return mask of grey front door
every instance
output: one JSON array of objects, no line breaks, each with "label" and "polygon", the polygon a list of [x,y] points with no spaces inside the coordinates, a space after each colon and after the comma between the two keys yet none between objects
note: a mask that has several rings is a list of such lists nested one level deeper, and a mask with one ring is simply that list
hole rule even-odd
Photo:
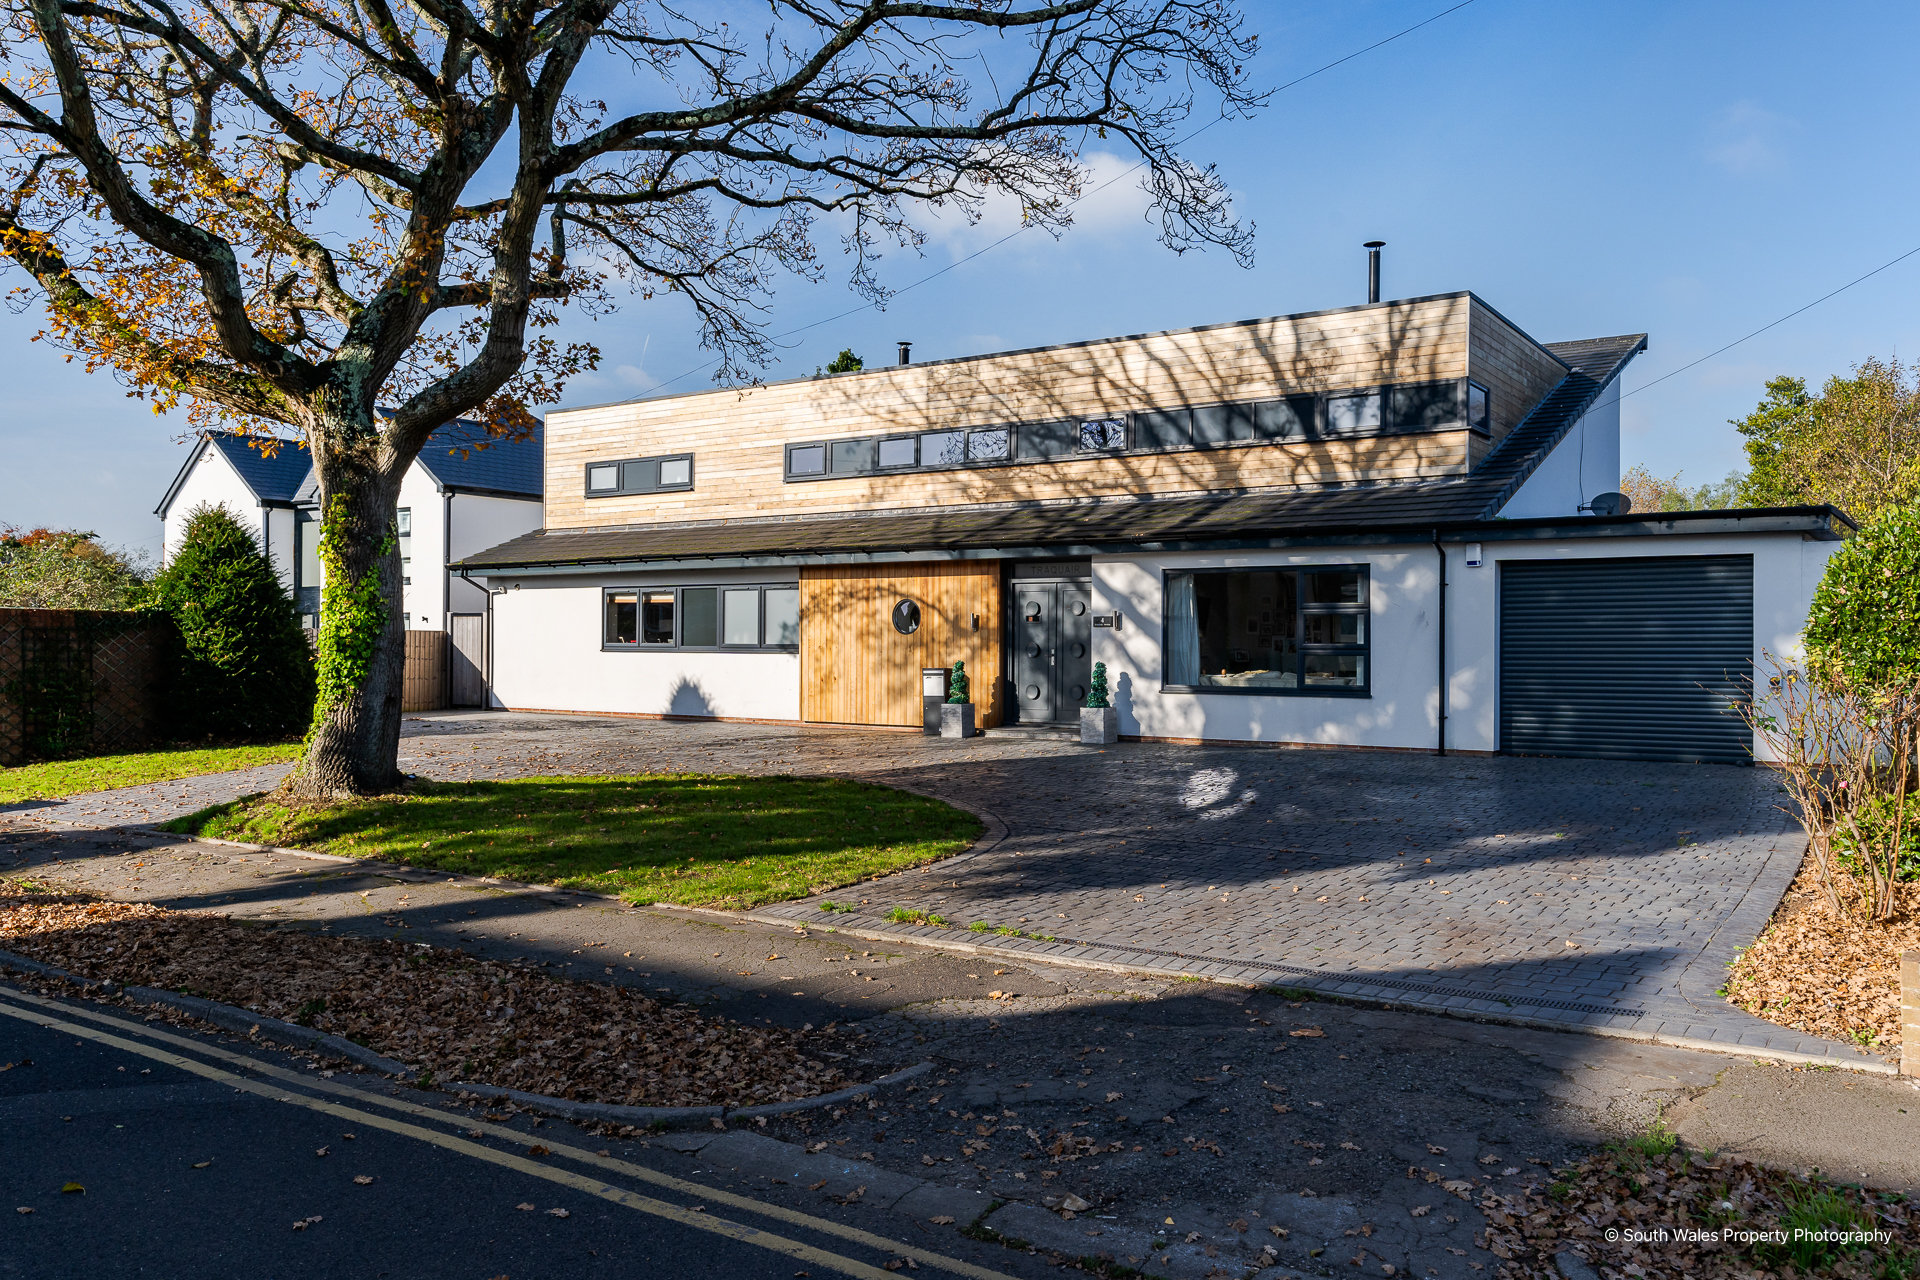
[{"label": "grey front door", "polygon": [[1011,638],[1012,706],[1017,723],[1053,723],[1077,719],[1079,706],[1083,706],[1091,671],[1091,585],[1080,581],[1014,581],[1010,584],[1014,617],[1009,632]]},{"label": "grey front door", "polygon": [[483,614],[452,614],[450,618],[450,703],[455,706],[486,706],[485,666],[486,620]]}]

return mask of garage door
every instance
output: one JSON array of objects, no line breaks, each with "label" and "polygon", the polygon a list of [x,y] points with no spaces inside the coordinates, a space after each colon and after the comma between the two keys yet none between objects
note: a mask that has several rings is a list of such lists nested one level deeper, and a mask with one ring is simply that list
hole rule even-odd
[{"label": "garage door", "polygon": [[1753,651],[1752,560],[1751,555],[1502,562],[1500,569],[1500,747],[1511,753],[1595,758],[1748,763],[1751,734],[1726,708],[1750,678]]}]

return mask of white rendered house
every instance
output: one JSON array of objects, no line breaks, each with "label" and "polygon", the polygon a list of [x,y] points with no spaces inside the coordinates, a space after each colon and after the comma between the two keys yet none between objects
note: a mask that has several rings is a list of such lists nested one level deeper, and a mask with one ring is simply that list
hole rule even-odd
[{"label": "white rendered house", "polygon": [[[542,439],[538,433],[527,441],[490,442],[481,426],[461,419],[433,434],[404,476],[397,504],[403,571],[403,607],[408,631],[446,632],[453,636],[456,701],[460,671],[484,672],[486,591],[451,567],[460,558],[542,527]],[[176,546],[188,511],[203,503],[225,506],[254,532],[291,591],[307,628],[317,627],[324,576],[318,555],[319,513],[316,482],[303,441],[250,439],[231,432],[203,434],[156,510],[163,523],[163,560]]]},{"label": "white rendered house", "polygon": [[1644,334],[1541,344],[1468,291],[1353,307],[555,411],[547,419],[545,526],[459,563],[491,586],[492,692],[500,705],[521,709],[901,727],[921,725],[923,673],[964,660],[988,732],[1071,733],[1095,662],[1104,663],[1123,738],[1743,762],[1757,745],[1728,708],[1766,653],[1793,653],[1823,564],[1854,524],[1831,506],[1652,514],[1619,510],[1619,400],[1622,378]]}]

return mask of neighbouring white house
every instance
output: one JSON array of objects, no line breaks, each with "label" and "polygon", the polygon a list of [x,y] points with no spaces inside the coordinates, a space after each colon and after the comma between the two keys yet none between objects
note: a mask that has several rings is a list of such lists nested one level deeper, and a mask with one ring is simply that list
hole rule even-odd
[{"label": "neighbouring white house", "polygon": [[[485,669],[485,587],[465,579],[453,566],[458,559],[542,527],[542,435],[522,441],[492,441],[481,425],[460,419],[433,433],[403,479],[398,502],[398,529],[403,568],[403,603],[408,631],[447,633],[453,637],[451,696],[456,705],[479,704],[478,673]],[[306,627],[317,627],[323,574],[318,554],[319,512],[316,481],[304,441],[203,433],[155,511],[163,523],[163,561],[176,547],[188,512],[203,503],[225,506],[253,531],[294,596]]]},{"label": "neighbouring white house", "polygon": [[547,417],[544,526],[455,563],[491,588],[491,698],[507,708],[897,727],[921,726],[923,689],[961,659],[987,732],[1071,733],[1095,662],[1105,663],[1124,738],[1744,762],[1757,744],[1729,709],[1767,653],[1792,654],[1826,559],[1855,526],[1831,506],[1650,514],[1623,510],[1618,490],[1622,374],[1647,343],[1640,333],[1542,344],[1469,291],[932,362],[882,368],[557,411]]}]

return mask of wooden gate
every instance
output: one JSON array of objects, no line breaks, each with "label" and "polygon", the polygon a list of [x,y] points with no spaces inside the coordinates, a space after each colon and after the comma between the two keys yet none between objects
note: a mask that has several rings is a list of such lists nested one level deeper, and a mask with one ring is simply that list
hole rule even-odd
[{"label": "wooden gate", "polygon": [[488,704],[486,678],[486,619],[484,614],[451,614],[450,619],[450,704],[455,707],[484,707]]},{"label": "wooden gate", "polygon": [[438,710],[446,707],[446,634],[436,630],[406,630],[405,635],[405,655],[402,710],[408,712]]}]

